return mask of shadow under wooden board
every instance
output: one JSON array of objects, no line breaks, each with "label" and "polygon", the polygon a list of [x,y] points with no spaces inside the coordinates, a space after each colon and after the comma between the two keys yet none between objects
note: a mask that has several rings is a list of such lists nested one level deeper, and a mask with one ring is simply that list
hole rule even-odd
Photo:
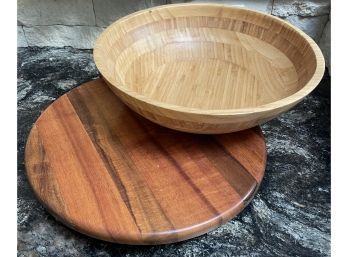
[{"label": "shadow under wooden board", "polygon": [[25,158],[28,179],[38,199],[56,218],[73,229],[93,237],[108,241],[129,244],[161,244],[182,241],[205,233],[228,221],[240,212],[250,201],[258,189],[264,174],[266,159],[266,150],[264,138],[259,127],[235,133],[216,135],[199,135],[180,132],[168,129],[155,124],[134,113],[117,98],[100,78],[82,85],[62,96],[46,109],[33,126],[26,145]]}]

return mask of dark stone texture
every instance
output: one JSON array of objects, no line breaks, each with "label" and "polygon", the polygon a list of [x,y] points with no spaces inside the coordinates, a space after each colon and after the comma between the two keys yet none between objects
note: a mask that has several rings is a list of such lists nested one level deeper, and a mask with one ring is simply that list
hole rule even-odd
[{"label": "dark stone texture", "polygon": [[233,220],[208,234],[180,243],[158,246],[131,246],[107,243],[85,236],[67,228],[52,217],[36,200],[25,176],[24,157],[24,146],[31,127],[42,111],[54,100],[72,88],[99,76],[92,58],[92,51],[69,48],[18,48],[18,256],[174,256],[307,256],[330,256],[330,78],[327,73],[317,89],[295,108],[262,126],[267,141],[268,157],[265,177],[258,193],[250,205]]}]

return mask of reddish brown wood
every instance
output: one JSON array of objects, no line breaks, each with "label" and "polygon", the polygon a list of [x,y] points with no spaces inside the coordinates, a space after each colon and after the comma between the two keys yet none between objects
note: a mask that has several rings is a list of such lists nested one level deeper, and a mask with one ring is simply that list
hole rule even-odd
[{"label": "reddish brown wood", "polygon": [[76,88],[58,99],[42,114],[32,128],[26,147],[25,157],[28,179],[38,198],[53,215],[72,228],[90,236],[108,241],[131,244],[157,244],[175,242],[198,236],[224,223],[239,213],[253,197],[263,177],[266,160],[265,142],[260,127],[236,133],[217,135],[198,135],[179,132],[162,127],[144,119],[127,108],[108,88],[102,80],[98,79]]}]

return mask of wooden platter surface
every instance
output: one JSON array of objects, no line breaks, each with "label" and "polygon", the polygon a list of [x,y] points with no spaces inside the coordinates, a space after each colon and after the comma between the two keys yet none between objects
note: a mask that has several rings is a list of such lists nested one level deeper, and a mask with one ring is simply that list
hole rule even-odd
[{"label": "wooden platter surface", "polygon": [[61,97],[46,109],[33,126],[26,145],[25,158],[28,179],[35,193],[44,206],[58,219],[68,226],[84,234],[107,241],[130,244],[159,244],[175,242],[198,236],[219,226],[237,215],[250,201],[256,192],[264,174],[266,159],[266,150],[264,138],[259,127],[235,133],[216,135],[198,135],[180,132],[165,128],[148,121],[132,111],[119,100],[106,85],[101,78],[79,86]]}]

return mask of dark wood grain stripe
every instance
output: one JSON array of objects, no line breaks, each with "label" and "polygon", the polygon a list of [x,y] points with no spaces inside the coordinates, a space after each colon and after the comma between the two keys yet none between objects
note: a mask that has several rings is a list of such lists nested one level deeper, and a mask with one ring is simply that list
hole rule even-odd
[{"label": "dark wood grain stripe", "polygon": [[138,124],[140,128],[142,128],[145,133],[150,137],[152,142],[156,147],[174,166],[179,173],[183,178],[191,187],[196,193],[198,197],[202,200],[211,212],[215,215],[219,215],[219,213],[217,209],[210,202],[204,195],[202,192],[191,179],[180,165],[173,157],[173,156],[168,153],[162,145],[162,143],[154,136],[147,130],[145,126],[141,126],[138,119],[134,119]]},{"label": "dark wood grain stripe", "polygon": [[[253,176],[249,172],[236,158],[227,151],[223,144],[216,140],[216,136],[188,134],[174,131],[171,134],[176,134],[177,141],[185,147],[185,145],[192,147],[198,147],[201,152],[207,157],[212,164],[222,175],[225,179],[238,194],[243,198],[253,188],[257,186],[257,182]],[[162,128],[158,128],[151,132],[145,130],[148,134],[152,135],[151,141],[156,142],[161,146],[161,137],[156,137],[155,133],[161,133]],[[139,127],[145,128],[144,124],[148,123],[146,120],[140,123],[140,119],[137,119]],[[164,150],[166,149],[161,149],[166,155],[168,159],[173,157]]]},{"label": "dark wood grain stripe", "polygon": [[[257,183],[261,182],[263,175],[263,171],[265,170],[266,148],[265,141],[263,137],[261,129],[258,127],[247,130],[238,133],[217,135],[213,138],[223,147],[225,151],[235,159],[253,176]],[[243,158],[246,150],[249,152],[250,158]]]},{"label": "dark wood grain stripe", "polygon": [[[239,194],[242,197],[249,193],[250,189],[257,186],[257,182],[255,179],[244,166],[229,153],[224,146],[217,141],[214,137],[204,137],[208,144],[203,144],[202,150],[212,163],[229,183]],[[233,172],[230,171],[233,170]]]},{"label": "dark wood grain stripe", "polygon": [[56,115],[59,120],[62,121],[60,124],[62,127],[65,135],[69,140],[75,150],[76,156],[78,159],[80,165],[82,165],[82,169],[85,173],[85,177],[89,183],[90,187],[93,192],[93,194],[94,200],[99,207],[98,209],[100,214],[102,218],[103,225],[105,229],[108,233],[111,238],[113,238],[113,234],[108,225],[106,216],[105,215],[103,206],[100,204],[102,204],[97,197],[98,195],[97,188],[96,190],[95,185],[91,179],[91,178],[87,171],[89,170],[89,168],[85,163],[85,156],[81,155],[81,153],[76,149],[79,149],[79,143],[73,135],[71,126],[67,125],[70,123],[66,121],[66,114],[65,116],[63,105],[60,105],[59,108],[54,108],[55,106],[52,108]]},{"label": "dark wood grain stripe", "polygon": [[97,133],[96,129],[92,126],[88,126],[89,124],[93,124],[93,120],[86,105],[85,101],[82,100],[80,95],[77,89],[74,92],[68,95],[69,100],[74,108],[78,117],[79,117],[83,124],[87,133],[89,136],[100,156],[110,176],[118,189],[118,190],[132,217],[134,222],[137,226],[140,231],[142,230],[138,225],[131,206],[130,201],[128,197],[126,187],[124,186],[116,168],[96,138]]},{"label": "dark wood grain stripe", "polygon": [[[101,156],[106,166],[118,189],[122,194],[123,200],[127,203],[127,207],[132,214],[135,223],[140,230],[139,224],[134,214],[132,205],[128,195],[127,190],[123,183],[121,178],[118,174],[117,168],[109,162],[107,155],[97,141],[98,131],[92,124],[97,123],[95,119],[101,120],[101,123],[108,124],[111,122],[104,116],[104,112],[102,109],[98,109],[98,117],[95,117],[85,103],[88,99],[81,95],[79,89],[76,89],[73,94],[69,94],[69,99],[76,111],[92,141]],[[122,149],[124,148],[114,131],[111,130],[112,126],[110,125],[103,127],[108,130],[108,133],[111,141],[114,147],[114,154],[121,155],[128,166],[128,172],[137,182],[134,184],[146,184],[138,175],[137,168],[129,157]],[[138,197],[140,199],[146,195],[150,194],[153,202],[156,206],[155,208],[162,214],[162,221],[167,222],[168,229],[172,229],[174,232],[174,227],[170,220],[166,215],[157,201],[149,187],[144,188],[139,188]],[[153,231],[156,231],[159,220],[155,220],[151,217],[151,213],[147,213],[146,216],[151,225]],[[142,210],[146,213],[148,210],[144,205]],[[89,97],[94,98],[93,94],[89,93]],[[107,87],[102,89],[108,91]]]},{"label": "dark wood grain stripe", "polygon": [[[27,164],[31,166],[30,172],[28,175],[28,179],[31,185],[34,189],[34,193],[39,196],[44,195],[46,200],[50,201],[51,206],[46,206],[57,215],[64,217],[67,215],[64,202],[59,191],[59,186],[52,171],[49,160],[47,156],[45,148],[36,125],[34,125],[30,133],[29,141],[27,145],[29,149],[25,152],[28,153],[29,152],[34,154],[24,156]],[[57,213],[55,212],[60,211]]]}]

